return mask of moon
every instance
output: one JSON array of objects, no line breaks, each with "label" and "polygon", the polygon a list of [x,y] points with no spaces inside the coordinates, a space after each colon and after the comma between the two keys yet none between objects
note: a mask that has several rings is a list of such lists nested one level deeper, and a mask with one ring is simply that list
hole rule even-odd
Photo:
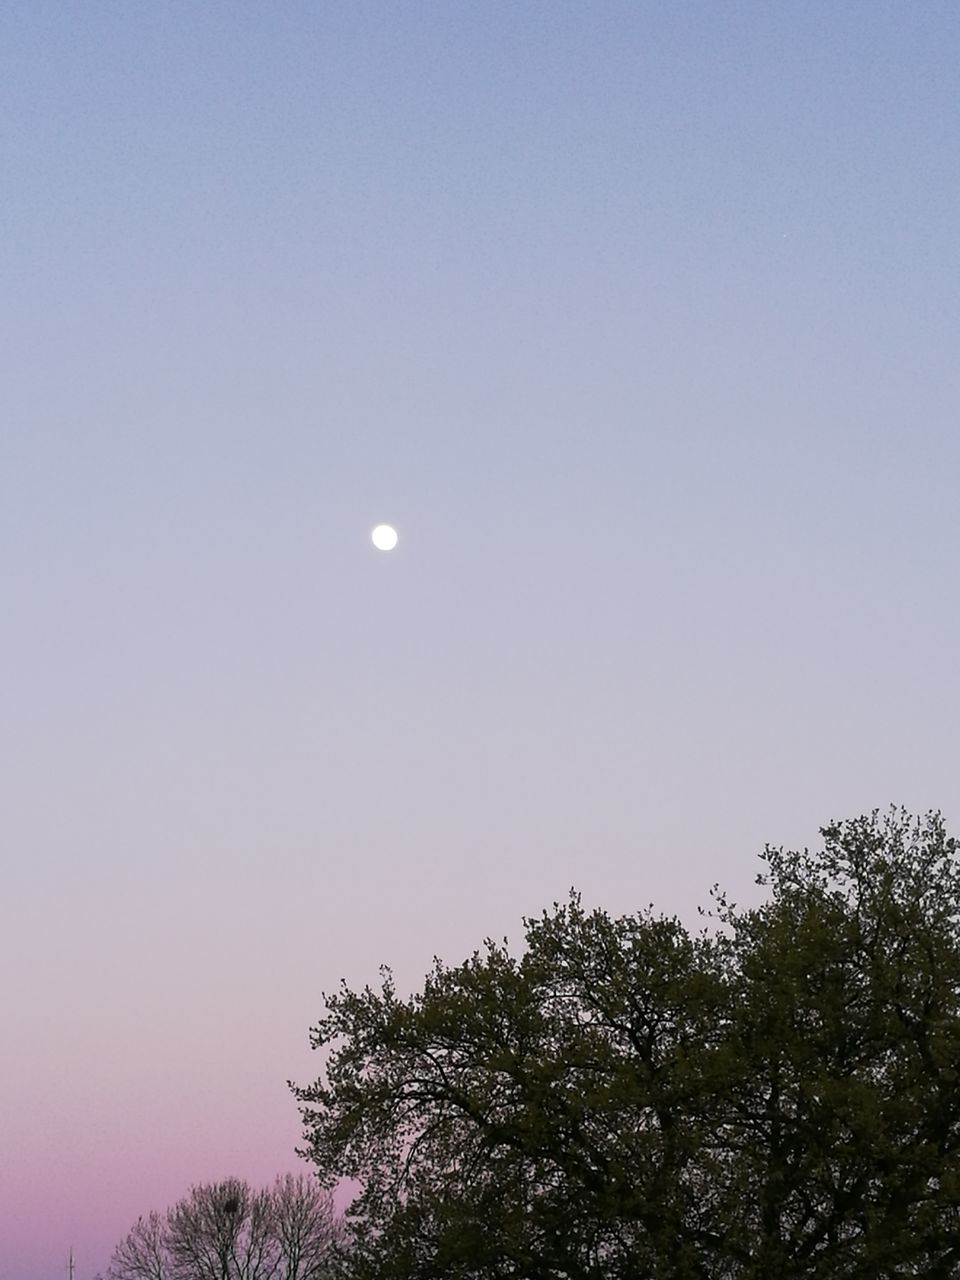
[{"label": "moon", "polygon": [[374,546],[381,551],[391,551],[396,547],[398,540],[398,535],[395,529],[390,525],[382,524],[377,526],[372,530],[371,537]]}]

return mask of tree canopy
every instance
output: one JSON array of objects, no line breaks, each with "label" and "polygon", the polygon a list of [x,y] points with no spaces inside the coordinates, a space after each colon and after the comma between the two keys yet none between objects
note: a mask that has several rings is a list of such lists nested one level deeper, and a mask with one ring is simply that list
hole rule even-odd
[{"label": "tree canopy", "polygon": [[757,882],[771,891],[763,906],[741,912],[714,886],[714,925],[693,936],[678,920],[646,911],[620,917],[583,909],[578,895],[525,922],[526,947],[518,957],[492,939],[456,968],[436,961],[420,992],[402,999],[387,969],[378,988],[334,993],[310,1039],[328,1054],[321,1079],[293,1090],[302,1105],[306,1156],[330,1184],[345,1175],[362,1186],[347,1214],[351,1276],[419,1280],[880,1280],[919,1275],[938,1280],[960,1276],[960,877],[957,841],[947,836],[939,813],[920,819],[892,810],[824,827],[821,851],[765,849]]}]

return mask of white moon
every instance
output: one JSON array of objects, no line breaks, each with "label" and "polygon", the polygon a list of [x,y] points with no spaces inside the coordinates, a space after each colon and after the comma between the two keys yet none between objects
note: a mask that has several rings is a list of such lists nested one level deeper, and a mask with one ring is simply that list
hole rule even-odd
[{"label": "white moon", "polygon": [[390,525],[381,524],[372,529],[371,538],[374,546],[380,551],[392,551],[396,546],[399,539],[396,530]]}]

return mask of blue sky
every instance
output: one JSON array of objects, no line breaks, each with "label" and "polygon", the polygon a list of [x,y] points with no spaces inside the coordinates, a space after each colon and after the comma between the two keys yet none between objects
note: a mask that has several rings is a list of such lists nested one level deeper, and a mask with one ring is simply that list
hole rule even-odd
[{"label": "blue sky", "polygon": [[[957,821],[958,299],[960,19],[955,4],[339,3],[32,3],[0,12],[0,584],[0,703],[4,707],[2,1013],[13,1043],[0,1123],[18,1157],[0,1172],[1,1280],[52,1276],[72,1241],[86,1280],[139,1213],[162,1207],[198,1179],[235,1174],[264,1181],[294,1162],[298,1118],[283,1081],[315,1072],[306,1041],[324,989],[373,979],[384,961],[412,986],[437,952],[452,962],[578,885],[587,901],[620,913],[653,903],[692,922],[714,880],[749,898],[762,844],[814,842],[819,824],[897,802]],[[401,532],[396,553],[373,552],[368,530],[387,519]],[[60,1234],[42,1229],[54,1201]]]}]

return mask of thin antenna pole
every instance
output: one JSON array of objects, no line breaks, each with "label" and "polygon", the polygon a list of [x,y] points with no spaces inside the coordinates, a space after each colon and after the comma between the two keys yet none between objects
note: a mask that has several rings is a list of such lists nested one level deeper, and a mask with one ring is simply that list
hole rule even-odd
[{"label": "thin antenna pole", "polygon": [[72,1245],[70,1249],[68,1265],[68,1270],[69,1280],[74,1280],[75,1265]]}]

